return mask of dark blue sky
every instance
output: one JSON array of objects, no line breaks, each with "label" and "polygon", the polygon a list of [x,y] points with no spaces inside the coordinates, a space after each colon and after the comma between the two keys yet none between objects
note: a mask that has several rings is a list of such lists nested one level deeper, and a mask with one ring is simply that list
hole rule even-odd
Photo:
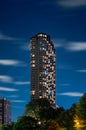
[{"label": "dark blue sky", "polygon": [[12,120],[16,120],[17,118],[23,114],[25,105],[30,99],[30,54],[29,47],[30,37],[31,37],[40,32],[43,32],[50,35],[51,39],[55,46],[56,50],[56,56],[57,60],[56,67],[56,84],[57,88],[56,97],[57,100],[56,103],[58,106],[62,106],[66,109],[70,108],[72,104],[78,102],[80,97],[86,92],[86,1],[84,0],[47,0],[0,0],[0,97],[5,97],[11,101],[12,107]]}]

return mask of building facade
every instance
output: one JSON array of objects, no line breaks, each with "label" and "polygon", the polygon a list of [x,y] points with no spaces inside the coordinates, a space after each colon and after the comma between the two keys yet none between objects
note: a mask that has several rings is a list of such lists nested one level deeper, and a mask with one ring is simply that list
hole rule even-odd
[{"label": "building facade", "polygon": [[45,34],[46,33],[38,33],[38,34],[32,37],[30,41],[30,49],[31,53],[30,58],[31,59],[30,63],[31,67],[30,66],[31,70],[31,100],[36,99],[43,98],[47,98],[53,106],[54,104],[55,106],[56,98],[55,100],[56,96],[56,52],[53,44],[50,39],[50,36]]},{"label": "building facade", "polygon": [[6,124],[11,122],[11,106],[10,102],[3,98],[1,98],[0,101],[0,124]]}]

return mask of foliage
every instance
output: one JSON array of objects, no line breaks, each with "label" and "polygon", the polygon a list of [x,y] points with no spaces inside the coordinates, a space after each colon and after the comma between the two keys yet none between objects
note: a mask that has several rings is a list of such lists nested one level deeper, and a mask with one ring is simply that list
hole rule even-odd
[{"label": "foliage", "polygon": [[14,128],[13,130],[38,130],[40,126],[39,125],[37,120],[31,117],[27,116],[22,116],[24,117],[19,118],[17,122],[15,123]]},{"label": "foliage", "polygon": [[61,130],[61,128],[67,130],[73,130],[77,129],[78,130],[82,128],[84,130],[86,130],[86,94],[84,94],[80,99],[78,103],[77,104],[73,104],[72,106],[69,110],[65,110],[62,108],[56,108],[52,107],[47,99],[40,99],[34,100],[27,104],[25,110],[24,115],[20,118],[18,119],[16,123],[14,123],[2,125],[2,129],[0,130]]},{"label": "foliage", "polygon": [[82,119],[86,120],[86,92],[80,99],[80,100],[76,107],[76,114]]},{"label": "foliage", "polygon": [[[75,126],[79,126],[84,129],[86,129],[86,92],[80,99],[78,104],[77,102],[76,109],[76,113],[74,117],[74,120]],[[80,123],[79,124],[79,122],[80,122]]]},{"label": "foliage", "polygon": [[39,129],[43,130],[46,125],[46,123],[50,120],[54,120],[55,121],[56,120],[57,122],[57,118],[59,118],[61,112],[65,110],[62,108],[54,108],[52,107],[47,99],[36,99],[38,100],[34,100],[27,104],[26,107],[24,115],[27,116],[33,117],[34,118],[41,122],[41,126],[43,126]]},{"label": "foliage", "polygon": [[85,125],[84,124],[84,120],[80,119],[76,114],[74,117],[74,127],[78,130],[82,128],[84,129],[82,130],[84,130]]},{"label": "foliage", "polygon": [[44,107],[40,109],[39,113],[40,119],[41,120],[45,120],[56,119],[57,117],[57,109],[55,109],[50,106],[46,108],[44,108]]},{"label": "foliage", "polygon": [[14,123],[13,122],[9,124],[4,124],[2,125],[2,129],[0,130],[13,130]]},{"label": "foliage", "polygon": [[0,130],[2,130],[2,126],[0,124]]},{"label": "foliage", "polygon": [[50,105],[49,101],[46,99],[36,99],[38,100],[34,100],[27,104],[25,110],[24,115],[26,115],[27,117],[27,115],[35,118],[39,118],[39,111],[43,108],[48,108]]},{"label": "foliage", "polygon": [[54,120],[49,120],[46,124],[45,129],[48,130],[60,130],[60,127],[58,123]]},{"label": "foliage", "polygon": [[73,130],[73,116],[71,110],[65,110],[67,111],[63,111],[60,115],[58,119],[57,117],[58,124],[59,123],[62,128],[66,128],[68,130]]}]

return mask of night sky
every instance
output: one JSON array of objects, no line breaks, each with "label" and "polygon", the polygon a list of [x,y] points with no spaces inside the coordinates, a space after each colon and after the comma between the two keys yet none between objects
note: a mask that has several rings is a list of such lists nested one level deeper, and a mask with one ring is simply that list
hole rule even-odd
[{"label": "night sky", "polygon": [[67,109],[71,107],[73,103],[78,103],[79,99],[86,91],[86,0],[0,0],[0,98],[4,97],[11,102],[12,112],[12,121],[16,120],[20,116],[24,113],[24,109],[26,104],[30,101],[30,50],[29,48],[30,38],[40,32],[46,33],[51,36],[51,40],[54,44],[56,49],[56,104],[61,107]]}]

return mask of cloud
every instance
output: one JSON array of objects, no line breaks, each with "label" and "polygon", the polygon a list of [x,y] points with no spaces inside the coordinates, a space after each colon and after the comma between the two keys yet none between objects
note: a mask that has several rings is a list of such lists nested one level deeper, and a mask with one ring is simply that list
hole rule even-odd
[{"label": "cloud", "polygon": [[12,77],[4,75],[0,75],[0,82],[6,82],[10,83],[14,81],[13,80]]},{"label": "cloud", "polygon": [[9,66],[26,66],[24,62],[16,60],[3,59],[0,59],[0,65]]},{"label": "cloud", "polygon": [[65,46],[65,50],[66,49],[70,51],[86,51],[86,42],[70,42]]},{"label": "cloud", "polygon": [[58,48],[63,47],[62,44],[57,44],[59,43],[53,45],[55,46],[53,47]]},{"label": "cloud", "polygon": [[5,35],[1,33],[0,34],[0,40],[4,40],[11,41],[22,40],[24,40],[20,38],[16,38]]},{"label": "cloud", "polygon": [[28,81],[24,81],[26,82],[22,81],[24,82],[20,81],[16,81],[18,82],[14,82],[14,84],[19,85],[29,85],[31,83]]},{"label": "cloud", "polygon": [[11,102],[21,103],[25,102],[25,100],[11,100]]},{"label": "cloud", "polygon": [[30,45],[27,41],[27,43],[24,44],[26,45],[22,45],[20,48],[23,50],[28,51],[30,50]]},{"label": "cloud", "polygon": [[86,73],[86,70],[77,70],[77,72]]},{"label": "cloud", "polygon": [[67,83],[64,83],[60,84],[60,86],[69,86],[71,85]]},{"label": "cloud", "polygon": [[52,39],[52,41],[54,45],[55,48],[58,48],[63,47],[65,40],[63,39]]},{"label": "cloud", "polygon": [[57,40],[53,40],[54,42],[53,41],[55,48],[59,48],[57,47],[62,48],[64,49],[72,52],[77,51],[77,52],[80,51],[86,51],[86,42],[78,41],[80,42],[76,41],[71,41],[73,42],[65,40],[59,40],[61,41]]},{"label": "cloud", "polygon": [[66,96],[77,97],[83,96],[83,93],[77,92],[67,92],[63,93],[59,93],[58,95]]},{"label": "cloud", "polygon": [[16,98],[20,96],[16,95],[9,95],[11,96],[6,96],[10,98]]},{"label": "cloud", "polygon": [[[62,48],[72,52],[74,51],[78,51],[76,52],[81,51],[86,51],[86,42],[78,41],[80,42],[76,41],[71,41],[73,42],[69,41],[68,41],[64,39],[58,39],[54,38],[56,39],[52,39],[52,41],[54,45],[55,48]],[[31,50],[30,49],[30,45],[27,41],[27,43],[24,44],[26,45],[21,46],[21,49],[27,51]]]},{"label": "cloud", "polygon": [[5,87],[0,87],[0,91],[7,91],[11,92],[14,91],[18,91],[18,89]]},{"label": "cloud", "polygon": [[0,82],[9,83],[16,85],[29,85],[30,83],[30,81],[13,81],[15,80],[11,77],[6,75],[0,75]]},{"label": "cloud", "polygon": [[86,6],[86,0],[61,0],[57,1],[60,6],[68,8],[78,7],[82,6]]}]

